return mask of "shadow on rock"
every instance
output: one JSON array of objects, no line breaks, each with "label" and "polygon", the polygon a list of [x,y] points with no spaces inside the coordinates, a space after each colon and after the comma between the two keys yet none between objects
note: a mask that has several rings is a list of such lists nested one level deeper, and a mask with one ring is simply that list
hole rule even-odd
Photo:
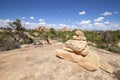
[{"label": "shadow on rock", "polygon": [[118,80],[120,80],[120,70],[117,71],[113,73]]}]

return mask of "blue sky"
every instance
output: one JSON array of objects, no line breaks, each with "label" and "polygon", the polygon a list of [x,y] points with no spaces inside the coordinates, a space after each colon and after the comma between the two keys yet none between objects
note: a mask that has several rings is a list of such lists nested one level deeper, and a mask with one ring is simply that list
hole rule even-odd
[{"label": "blue sky", "polygon": [[110,29],[120,29],[120,0],[0,0],[0,25],[4,25],[6,21],[7,22],[12,21],[16,19],[21,19],[27,28],[34,28],[40,25],[44,25],[48,27],[52,27],[59,28],[66,26],[70,28],[90,29],[97,29],[101,30]]}]

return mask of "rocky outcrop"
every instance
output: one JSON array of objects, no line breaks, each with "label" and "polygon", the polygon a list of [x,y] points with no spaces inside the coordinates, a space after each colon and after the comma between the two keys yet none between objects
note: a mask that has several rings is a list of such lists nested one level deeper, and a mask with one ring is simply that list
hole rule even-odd
[{"label": "rocky outcrop", "polygon": [[117,47],[120,48],[120,42],[118,42]]},{"label": "rocky outcrop", "polygon": [[59,57],[64,59],[70,61],[74,62],[78,64],[84,68],[90,71],[94,71],[100,68],[103,70],[107,71],[105,72],[113,73],[113,70],[111,66],[107,63],[103,61],[101,61],[99,57],[96,53],[89,49],[89,46],[87,44],[86,37],[85,37],[83,32],[79,30],[76,30],[75,33],[74,37],[73,35],[73,40],[69,40],[66,42],[65,43],[63,47],[63,49],[57,49],[55,50],[55,54]]}]

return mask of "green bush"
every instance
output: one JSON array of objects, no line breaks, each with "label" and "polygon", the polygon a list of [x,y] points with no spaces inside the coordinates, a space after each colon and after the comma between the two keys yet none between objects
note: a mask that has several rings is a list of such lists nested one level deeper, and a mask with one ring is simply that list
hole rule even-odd
[{"label": "green bush", "polygon": [[104,49],[108,47],[104,44],[97,44],[97,47],[100,48]]},{"label": "green bush", "polygon": [[107,50],[115,53],[120,53],[120,48],[114,47],[108,47]]},{"label": "green bush", "polygon": [[15,49],[20,47],[19,43],[18,43],[13,40],[11,39],[13,38],[3,39],[5,38],[0,38],[0,51],[5,51]]}]

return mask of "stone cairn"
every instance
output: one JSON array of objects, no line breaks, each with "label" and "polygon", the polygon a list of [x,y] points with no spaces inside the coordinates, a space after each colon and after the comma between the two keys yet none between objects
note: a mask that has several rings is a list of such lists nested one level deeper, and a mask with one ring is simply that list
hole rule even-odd
[{"label": "stone cairn", "polygon": [[78,64],[84,68],[90,71],[95,71],[100,68],[109,73],[113,73],[113,69],[112,68],[109,64],[105,62],[100,60],[98,55],[96,53],[89,49],[89,46],[87,44],[86,37],[85,37],[83,32],[79,30],[76,30],[75,33],[74,37],[73,35],[73,40],[69,40],[66,42],[65,43],[63,47],[63,49],[57,49],[54,51],[57,56],[66,60],[74,62]]}]

